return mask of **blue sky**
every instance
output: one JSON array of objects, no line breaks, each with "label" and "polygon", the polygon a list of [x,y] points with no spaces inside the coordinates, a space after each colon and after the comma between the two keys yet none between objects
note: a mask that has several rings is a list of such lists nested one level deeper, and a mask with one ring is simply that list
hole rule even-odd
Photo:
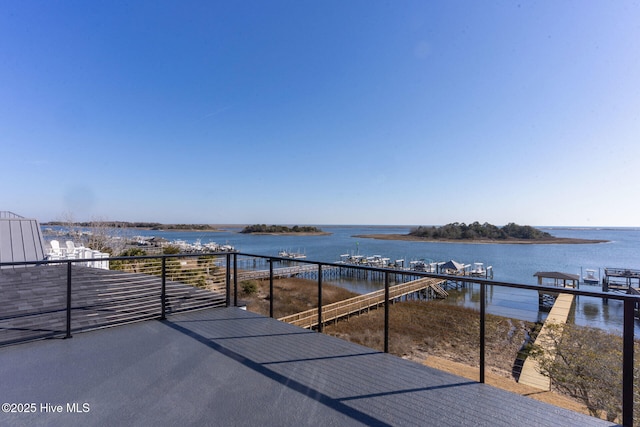
[{"label": "blue sky", "polygon": [[67,218],[183,223],[364,224],[444,224],[454,221],[584,226],[640,226],[640,3],[636,1],[327,1],[248,1],[166,1],[2,1],[0,5],[0,209],[45,221]]}]

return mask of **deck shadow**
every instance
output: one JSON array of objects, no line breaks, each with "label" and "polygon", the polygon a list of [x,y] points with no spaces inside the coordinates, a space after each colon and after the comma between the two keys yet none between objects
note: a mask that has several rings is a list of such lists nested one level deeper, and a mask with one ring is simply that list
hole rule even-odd
[{"label": "deck shadow", "polygon": [[[288,388],[297,392],[357,421],[373,426],[386,426],[390,424],[360,410],[347,405],[346,402],[419,392],[430,391],[462,386],[477,385],[476,381],[467,381],[462,378],[457,382],[430,386],[401,389],[336,398],[330,396],[285,374],[273,370],[268,366],[302,363],[309,363],[367,356],[383,355],[385,354],[375,350],[346,354],[333,354],[325,356],[302,358],[294,358],[283,360],[264,362],[259,362],[225,345],[221,341],[262,338],[280,336],[296,336],[315,335],[319,333],[305,330],[266,334],[262,333],[252,334],[233,334],[229,336],[212,337],[204,335],[193,328],[184,325],[182,320],[174,322],[169,318],[161,322],[167,326],[194,339],[212,349],[254,371]],[[209,319],[197,321],[201,325],[208,323]],[[210,319],[215,322],[219,319]]]}]

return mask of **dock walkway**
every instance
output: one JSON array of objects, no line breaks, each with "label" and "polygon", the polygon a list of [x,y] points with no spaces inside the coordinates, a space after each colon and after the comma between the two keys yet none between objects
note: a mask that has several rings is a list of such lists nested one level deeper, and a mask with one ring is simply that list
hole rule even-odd
[{"label": "dock walkway", "polygon": [[[374,307],[381,305],[385,300],[385,291],[382,289],[370,293],[351,298],[331,304],[324,305],[322,311],[322,318],[323,322],[327,322],[351,315],[355,313],[360,313]],[[424,278],[392,286],[389,288],[389,299],[392,300],[423,290],[430,290],[436,295],[442,297],[448,296],[448,293],[443,289],[441,285],[444,281],[440,279],[428,278]],[[305,328],[312,328],[318,324],[318,309],[314,308],[309,310],[280,318],[279,320]]]},{"label": "dock walkway", "polygon": [[[305,265],[301,266],[284,267],[273,269],[273,277],[276,278],[290,277],[301,274],[317,272],[319,268],[315,265]],[[257,270],[253,271],[238,271],[238,280],[252,280],[269,278],[271,274],[269,270]],[[324,271],[337,269],[337,267],[327,266],[323,266],[322,269]]]},{"label": "dock walkway", "polygon": [[[565,324],[568,318],[574,299],[573,295],[560,293],[558,296],[534,344],[542,346],[546,351],[552,344],[549,334],[549,324]],[[528,357],[524,362],[518,382],[527,385],[538,388],[542,390],[550,390],[550,379],[540,373],[540,367],[538,361]]]}]

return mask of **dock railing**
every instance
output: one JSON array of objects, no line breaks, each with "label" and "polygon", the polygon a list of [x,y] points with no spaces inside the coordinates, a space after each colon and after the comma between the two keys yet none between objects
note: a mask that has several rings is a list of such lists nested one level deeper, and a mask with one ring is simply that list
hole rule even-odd
[{"label": "dock railing", "polygon": [[[238,279],[243,271],[267,270],[266,278],[269,288],[268,296],[269,316],[274,317],[274,283],[276,279],[274,264],[280,263],[292,265],[292,259],[264,255],[234,252],[204,254],[179,254],[173,255],[108,258],[111,269],[107,271],[85,267],[94,259],[0,263],[0,307],[4,308],[0,317],[0,345],[51,336],[63,336],[70,339],[75,332],[131,321],[147,319],[164,319],[166,315],[180,310],[179,305],[190,297],[205,299],[202,305],[185,306],[184,310],[218,306],[239,306]],[[480,382],[485,383],[487,367],[487,341],[486,334],[488,298],[494,289],[525,290],[537,295],[541,292],[570,294],[575,297],[618,302],[622,307],[620,406],[619,422],[629,427],[634,424],[634,398],[638,393],[634,366],[635,324],[635,313],[640,301],[640,296],[619,293],[512,283],[467,276],[457,276],[384,268],[379,268],[297,259],[295,265],[307,266],[301,271],[317,283],[316,330],[322,333],[326,322],[323,316],[323,285],[329,275],[341,270],[379,281],[384,294],[383,315],[383,340],[382,351],[389,352],[391,303],[394,299],[390,294],[391,284],[422,278],[431,278],[464,286],[474,286],[478,294],[473,298],[477,308],[478,376]],[[22,312],[11,302],[27,293],[32,299],[20,305]],[[21,335],[20,332],[30,328],[38,333]],[[48,306],[42,302],[47,301],[53,304]],[[116,317],[123,314],[131,317]]]}]

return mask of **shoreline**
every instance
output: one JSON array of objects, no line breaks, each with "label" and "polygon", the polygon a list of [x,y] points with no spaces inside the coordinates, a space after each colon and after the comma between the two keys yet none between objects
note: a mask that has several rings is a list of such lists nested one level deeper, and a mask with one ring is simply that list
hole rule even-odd
[{"label": "shoreline", "polygon": [[292,236],[324,236],[331,235],[334,233],[328,232],[323,231],[321,232],[256,232],[244,233],[238,232],[239,234],[260,235],[272,235],[277,236],[275,235]]},{"label": "shoreline", "polygon": [[423,238],[406,234],[366,234],[364,235],[354,235],[351,237],[362,238],[367,238],[381,240],[392,240],[409,241],[435,243],[451,243],[474,244],[562,244],[590,244],[609,243],[609,240],[589,239],[567,238],[555,237],[551,239],[540,239],[536,240],[516,239],[495,240],[487,239],[467,240],[447,239],[431,239]]}]

